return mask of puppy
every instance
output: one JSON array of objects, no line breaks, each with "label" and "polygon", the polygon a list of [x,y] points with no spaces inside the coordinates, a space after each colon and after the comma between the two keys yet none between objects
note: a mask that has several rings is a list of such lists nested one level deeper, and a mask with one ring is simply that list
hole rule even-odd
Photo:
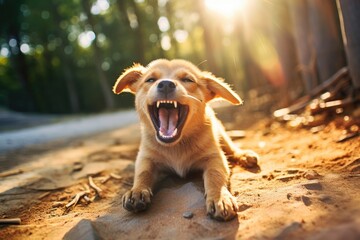
[{"label": "puppy", "polygon": [[112,91],[117,94],[126,91],[134,93],[136,109],[139,115],[141,128],[141,142],[135,165],[134,186],[123,197],[123,206],[127,211],[139,212],[148,208],[151,201],[153,187],[162,172],[169,170],[183,177],[191,170],[201,170],[203,174],[207,213],[212,217],[218,220],[229,220],[237,216],[238,206],[236,200],[228,190],[230,172],[227,162],[226,155],[243,165],[250,167],[257,165],[258,155],[252,151],[238,149],[227,135],[224,128],[208,104],[212,100],[222,98],[235,105],[242,104],[242,99],[221,80],[210,73],[202,71],[192,64],[184,60],[170,60],[160,59],[152,62],[146,67],[136,64],[125,71],[117,80]]}]

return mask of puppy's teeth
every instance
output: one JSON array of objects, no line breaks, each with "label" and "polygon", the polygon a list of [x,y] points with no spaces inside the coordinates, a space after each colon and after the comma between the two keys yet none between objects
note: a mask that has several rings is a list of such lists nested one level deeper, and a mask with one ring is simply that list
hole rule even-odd
[{"label": "puppy's teeth", "polygon": [[156,105],[157,107],[158,109],[160,105],[160,101],[157,101]]},{"label": "puppy's teeth", "polygon": [[179,129],[176,128],[171,136],[172,137],[173,137],[177,134],[177,130]]},{"label": "puppy's teeth", "polygon": [[177,101],[174,101],[173,104],[174,104],[174,108],[177,108]]}]

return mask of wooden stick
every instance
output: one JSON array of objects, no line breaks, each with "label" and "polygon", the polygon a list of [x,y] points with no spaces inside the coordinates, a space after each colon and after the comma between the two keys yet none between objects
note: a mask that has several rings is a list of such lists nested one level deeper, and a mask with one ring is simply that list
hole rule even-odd
[{"label": "wooden stick", "polygon": [[[314,88],[309,95],[307,95],[301,98],[294,104],[286,108],[284,108],[277,110],[273,113],[274,117],[279,118],[284,116],[285,115],[293,113],[302,109],[306,107],[311,99],[319,94],[331,86],[336,84],[347,76],[349,71],[347,67],[343,67],[327,80],[322,84]],[[349,82],[349,80],[347,77],[346,81]]]},{"label": "wooden stick", "polygon": [[115,179],[119,180],[123,178],[122,177],[114,173],[111,173],[110,176]]},{"label": "wooden stick", "polygon": [[12,170],[1,173],[0,172],[0,177],[6,177],[15,175],[23,173],[23,170],[19,169],[15,169],[17,170]]},{"label": "wooden stick", "polygon": [[103,184],[107,182],[111,177],[110,175],[106,176],[101,182]]},{"label": "wooden stick", "polygon": [[67,209],[68,208],[72,206],[75,206],[77,204],[81,197],[82,197],[89,192],[83,191],[78,193],[77,193],[73,199],[72,201],[65,205]]},{"label": "wooden stick", "polygon": [[8,219],[0,219],[0,225],[20,225],[21,223],[21,219],[19,218],[10,218]]},{"label": "wooden stick", "polygon": [[89,183],[90,187],[91,187],[96,191],[99,196],[100,194],[101,191],[102,193],[102,189],[97,186],[93,181],[93,179],[90,175],[89,177]]}]

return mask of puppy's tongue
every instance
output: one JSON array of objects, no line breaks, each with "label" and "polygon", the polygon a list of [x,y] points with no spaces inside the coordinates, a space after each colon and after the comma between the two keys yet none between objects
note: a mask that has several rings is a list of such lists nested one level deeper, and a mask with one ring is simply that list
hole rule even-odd
[{"label": "puppy's tongue", "polygon": [[159,111],[160,129],[160,133],[164,136],[170,137],[176,134],[175,129],[176,131],[176,127],[178,120],[178,109],[172,109],[160,108]]}]

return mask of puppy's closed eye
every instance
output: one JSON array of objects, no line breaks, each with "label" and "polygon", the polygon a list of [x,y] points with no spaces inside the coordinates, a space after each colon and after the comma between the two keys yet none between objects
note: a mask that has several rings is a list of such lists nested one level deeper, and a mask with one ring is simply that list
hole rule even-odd
[{"label": "puppy's closed eye", "polygon": [[196,82],[192,79],[188,77],[183,77],[185,78],[181,78],[181,81],[185,83],[194,83]]},{"label": "puppy's closed eye", "polygon": [[156,81],[158,79],[154,78],[149,78],[144,82],[151,83],[152,83]]}]

